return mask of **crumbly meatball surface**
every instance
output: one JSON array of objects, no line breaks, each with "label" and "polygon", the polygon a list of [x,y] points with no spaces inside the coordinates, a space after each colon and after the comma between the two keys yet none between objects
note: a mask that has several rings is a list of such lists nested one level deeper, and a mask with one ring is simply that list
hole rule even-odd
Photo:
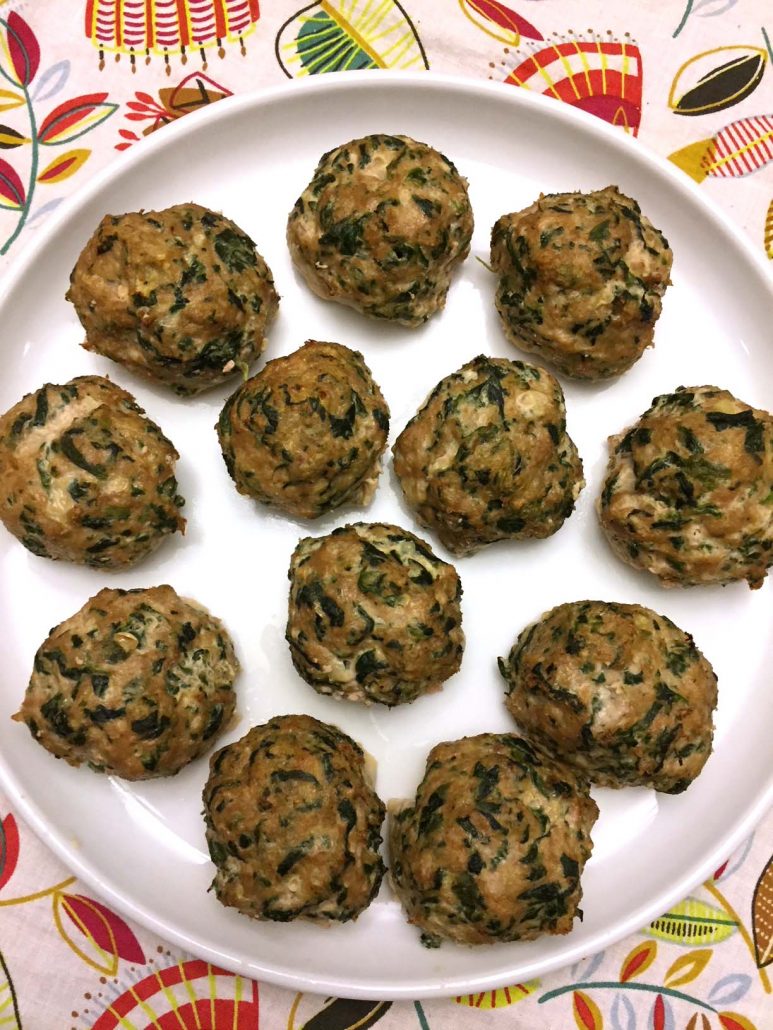
[{"label": "crumbly meatball surface", "polygon": [[604,486],[597,505],[602,527],[612,548],[623,561],[655,574],[664,586],[717,584],[746,579],[752,589],[760,587],[773,560],[773,417],[763,410],[755,409],[715,386],[679,387],[675,392],[658,396],[636,424],[609,440],[610,455]]},{"label": "crumbly meatball surface", "polygon": [[312,179],[293,208],[288,220],[287,239],[293,261],[310,288],[321,297],[351,306],[369,316],[394,321],[407,326],[418,326],[444,306],[453,270],[468,254],[473,228],[473,216],[467,192],[467,182],[448,159],[430,146],[405,136],[371,135],[342,145],[322,156]]},{"label": "crumbly meatball surface", "polygon": [[610,787],[641,785],[672,794],[683,792],[701,771],[711,752],[713,732],[712,717],[717,701],[717,679],[711,666],[688,635],[667,618],[641,606],[598,601],[583,601],[559,605],[521,632],[507,659],[499,659],[500,670],[507,683],[507,705],[526,738],[581,771],[594,783]]},{"label": "crumbly meatball surface", "polygon": [[299,517],[316,518],[346,503],[368,504],[375,492],[389,427],[389,409],[361,354],[339,344],[310,341],[290,355],[270,361],[258,374],[242,385],[226,402],[216,427],[227,468],[240,493]]},{"label": "crumbly meatball surface", "polygon": [[437,947],[443,938],[469,945],[532,939],[543,934],[569,933],[582,895],[580,876],[592,849],[590,832],[599,812],[585,780],[567,766],[549,762],[515,734],[486,734],[438,744],[428,755],[426,771],[415,798],[392,811],[389,834],[391,882],[411,921],[421,930],[424,944]]},{"label": "crumbly meatball surface", "polygon": [[460,667],[464,646],[460,601],[463,587],[453,566],[438,559],[423,540],[394,525],[357,523],[337,529],[326,537],[301,539],[292,557],[289,575],[291,583],[286,636],[296,670],[317,691],[340,699],[393,706],[415,700],[419,695],[438,690]]},{"label": "crumbly meatball surface", "polygon": [[168,534],[184,530],[185,521],[178,512],[183,503],[174,474],[177,451],[130,394],[101,376],[80,376],[63,385],[47,384],[25,397],[0,417],[0,520],[35,555],[98,567],[117,568],[132,565],[154,550]]},{"label": "crumbly meatball surface", "polygon": [[270,270],[250,238],[230,219],[191,202],[161,210],[105,216],[81,254],[71,274],[67,297],[73,304],[86,334],[85,348],[118,362],[137,374],[169,386],[181,395],[196,394],[244,371],[264,350],[266,329],[277,310],[279,300]]},{"label": "crumbly meatball surface", "polygon": [[203,797],[209,853],[217,869],[212,886],[220,902],[256,919],[286,922],[300,918],[343,922],[357,918],[378,893],[385,869],[379,852],[385,807],[373,790],[363,751],[358,744],[338,728],[305,715],[285,715],[250,729],[240,740],[221,749],[212,758]]},{"label": "crumbly meatball surface", "polygon": [[195,602],[179,597],[171,586],[165,585],[147,589],[102,589],[74,615],[53,629],[36,653],[33,670],[21,708],[14,718],[26,724],[33,736],[50,753],[74,766],[86,764],[94,770],[133,780],[173,775],[207,750],[232,717],[235,704],[233,683],[240,668],[230,637],[220,621]]},{"label": "crumbly meatball surface", "polygon": [[393,445],[394,467],[407,501],[423,525],[433,530],[452,554],[466,555],[501,539],[544,538],[556,532],[572,511],[584,483],[581,458],[566,431],[565,403],[561,386],[549,372],[521,362],[479,356],[439,383]]},{"label": "crumbly meatball surface", "polygon": [[567,376],[594,380],[616,376],[630,368],[653,342],[654,326],[661,312],[663,294],[670,281],[672,254],[665,236],[642,214],[638,203],[611,186],[595,192],[546,195],[522,211],[502,216],[493,227],[491,241],[491,264],[500,277],[495,301],[506,336],[519,349],[540,354]]}]

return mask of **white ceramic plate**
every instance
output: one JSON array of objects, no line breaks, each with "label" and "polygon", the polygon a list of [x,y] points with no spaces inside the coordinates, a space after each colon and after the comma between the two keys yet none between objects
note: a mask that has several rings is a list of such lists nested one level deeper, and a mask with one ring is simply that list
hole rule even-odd
[{"label": "white ceramic plate", "polygon": [[[6,280],[0,308],[2,344],[1,410],[46,381],[62,382],[77,374],[104,372],[132,391],[177,445],[188,532],[136,569],[116,575],[35,558],[2,530],[0,537],[3,678],[0,690],[0,768],[4,787],[44,840],[117,909],[199,955],[235,971],[295,988],[348,996],[411,998],[476,991],[531,977],[575,960],[640,927],[687,893],[749,832],[773,797],[771,670],[773,631],[771,582],[753,594],[746,586],[669,592],[614,559],[599,531],[593,509],[606,461],[606,437],[639,416],[654,395],[682,384],[716,383],[759,407],[773,408],[773,294],[763,263],[683,176],[598,120],[516,89],[426,75],[394,77],[380,73],[335,76],[226,101],[160,132],[111,167],[53,220]],[[673,244],[675,271],[656,333],[657,343],[621,381],[594,386],[565,383],[569,430],[581,450],[588,482],[575,513],[557,535],[541,542],[500,544],[456,563],[464,585],[464,624],[468,642],[462,670],[441,692],[399,709],[361,708],[320,697],[295,675],[284,640],[289,556],[298,538],[361,518],[394,521],[422,534],[400,499],[389,467],[369,512],[343,512],[306,526],[270,514],[236,494],[222,462],[213,426],[230,387],[182,402],[79,348],[82,331],[64,295],[71,266],[102,214],[193,201],[224,211],[252,235],[273,269],[283,302],[266,357],[288,353],[309,337],[339,341],[362,350],[392,409],[392,440],[438,380],[480,352],[518,358],[500,331],[493,305],[494,279],[474,256],[487,257],[490,226],[501,213],[522,208],[543,192],[600,188],[611,182],[635,197]],[[204,759],[171,780],[132,785],[57,763],[8,717],[18,707],[36,649],[52,626],[73,613],[103,585],[148,586],[164,582],[207,605],[232,630],[244,668],[238,684],[240,720],[229,740],[276,713],[305,712],[340,725],[378,759],[378,790],[383,800],[413,794],[431,745],[470,733],[511,729],[495,662],[527,622],[557,603],[589,597],[641,603],[667,614],[694,636],[719,673],[720,692],[715,751],[699,780],[681,797],[666,797],[641,789],[595,791],[601,811],[583,881],[585,918],[568,936],[488,948],[424,950],[387,886],[356,924],[334,927],[258,924],[221,907],[207,889],[214,873],[205,848],[200,798],[208,763]],[[313,297],[293,273],[284,241],[285,219],[323,152],[352,137],[379,131],[407,133],[448,153],[468,179],[477,226],[472,253],[451,288],[446,310],[419,331],[384,326]]]}]

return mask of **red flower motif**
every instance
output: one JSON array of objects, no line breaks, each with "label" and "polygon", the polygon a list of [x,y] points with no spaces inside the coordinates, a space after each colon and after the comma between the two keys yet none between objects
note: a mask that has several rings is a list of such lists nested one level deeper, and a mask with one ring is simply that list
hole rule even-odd
[{"label": "red flower motif", "polygon": [[128,1024],[132,1016],[142,1019],[140,1013],[152,999],[154,1026],[161,1030],[197,1030],[206,1026],[210,1030],[258,1030],[260,1023],[258,984],[198,960],[177,963],[147,976],[111,1002],[93,1025],[92,1030],[116,1030]]}]

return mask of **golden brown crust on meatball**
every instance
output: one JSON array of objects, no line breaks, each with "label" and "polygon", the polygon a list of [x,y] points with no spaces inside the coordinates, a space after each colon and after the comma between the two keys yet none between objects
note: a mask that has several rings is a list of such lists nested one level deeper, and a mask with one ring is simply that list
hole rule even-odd
[{"label": "golden brown crust on meatball", "polygon": [[184,530],[185,521],[178,512],[183,503],[174,474],[177,451],[155,423],[148,419],[131,395],[101,376],[80,376],[63,385],[47,384],[25,397],[0,418],[0,519],[11,533],[36,555],[99,567],[116,568],[132,565],[154,550],[166,535]]},{"label": "golden brown crust on meatball", "polygon": [[674,393],[657,396],[635,425],[609,440],[610,455],[604,486],[597,505],[602,527],[612,548],[623,561],[657,575],[664,586],[717,584],[746,579],[752,589],[760,587],[773,560],[773,416],[762,410],[753,408],[716,386],[679,387]]},{"label": "golden brown crust on meatball", "polygon": [[246,370],[265,348],[265,332],[277,309],[279,298],[274,288],[272,273],[250,238],[228,218],[191,202],[156,211],[144,211],[105,216],[84,249],[72,271],[68,293],[86,333],[85,348],[117,361],[135,373],[171,387],[180,395],[196,394]]},{"label": "golden brown crust on meatball", "polygon": [[545,356],[563,374],[582,379],[602,379],[619,375],[632,366],[653,342],[654,326],[660,314],[663,294],[670,281],[672,254],[665,238],[642,213],[637,202],[612,186],[588,194],[576,193],[545,195],[523,211],[502,216],[491,230],[491,264],[500,277],[495,301],[506,336],[517,348]]},{"label": "golden brown crust on meatball", "polygon": [[235,697],[232,684],[240,668],[229,636],[221,622],[196,603],[179,597],[169,585],[146,589],[102,589],[74,615],[53,629],[36,653],[33,672],[20,710],[13,718],[26,724],[39,744],[74,767],[86,763],[93,769],[131,780],[173,775],[208,749],[233,716]]},{"label": "golden brown crust on meatball", "polygon": [[406,498],[423,525],[429,527],[452,553],[465,556],[498,539],[545,538],[558,530],[569,515],[584,484],[581,459],[566,430],[565,407],[561,386],[549,372],[521,362],[479,356],[439,383],[393,445],[394,468]]},{"label": "golden brown crust on meatball", "polygon": [[289,573],[291,584],[286,635],[296,670],[316,691],[346,700],[393,705],[414,701],[419,695],[436,690],[460,668],[464,646],[460,602],[462,587],[454,567],[437,558],[426,543],[407,531],[393,525],[357,523],[337,529],[327,537],[302,539],[294,552]]},{"label": "golden brown crust on meatball", "polygon": [[584,779],[565,765],[548,762],[527,743],[516,735],[489,733],[437,745],[428,756],[425,774],[414,800],[392,812],[389,833],[391,882],[411,921],[421,930],[424,944],[437,947],[443,938],[468,945],[532,939],[542,934],[563,934],[570,931],[582,896],[580,876],[592,849],[590,832],[599,812]]},{"label": "golden brown crust on meatball", "polygon": [[500,670],[508,685],[507,706],[526,737],[602,786],[644,785],[670,794],[681,793],[698,776],[712,751],[712,716],[717,700],[716,675],[691,638],[666,617],[641,606],[598,601],[583,601],[559,605],[521,632],[507,659],[499,659]]},{"label": "golden brown crust on meatball", "polygon": [[468,253],[474,222],[467,192],[467,183],[448,159],[430,146],[405,136],[371,135],[342,145],[322,156],[310,183],[293,208],[288,220],[287,239],[293,261],[311,289],[320,296],[352,307],[370,316],[394,321],[407,326],[418,326],[444,306],[452,272]]},{"label": "golden brown crust on meatball", "polygon": [[290,355],[270,361],[258,374],[242,385],[226,402],[216,427],[227,468],[239,492],[296,517],[316,518],[346,503],[368,505],[375,491],[389,427],[389,409],[361,354],[339,344],[310,341]]},{"label": "golden brown crust on meatball", "polygon": [[209,851],[217,870],[212,886],[220,902],[256,919],[286,922],[299,918],[342,922],[357,918],[378,893],[385,867],[379,853],[385,808],[371,786],[362,749],[340,729],[305,715],[286,715],[253,728],[237,742],[221,749],[211,758],[209,778],[203,794]]}]

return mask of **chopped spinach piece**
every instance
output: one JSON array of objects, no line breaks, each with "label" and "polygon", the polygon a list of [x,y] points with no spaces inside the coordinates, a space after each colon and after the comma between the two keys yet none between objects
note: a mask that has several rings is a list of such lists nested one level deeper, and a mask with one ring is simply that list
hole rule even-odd
[{"label": "chopped spinach piece", "polygon": [[226,228],[216,235],[214,241],[215,250],[231,272],[240,273],[249,268],[257,267],[257,257],[253,241],[246,234],[239,233],[230,228]]}]

